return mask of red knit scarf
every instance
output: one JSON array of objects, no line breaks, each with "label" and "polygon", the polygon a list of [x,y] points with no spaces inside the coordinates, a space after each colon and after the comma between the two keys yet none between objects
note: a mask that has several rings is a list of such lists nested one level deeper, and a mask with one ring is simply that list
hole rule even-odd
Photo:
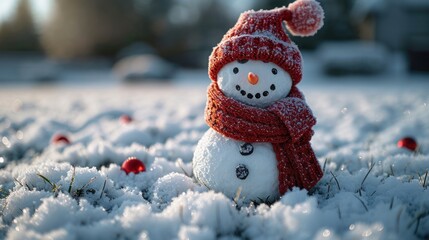
[{"label": "red knit scarf", "polygon": [[310,140],[313,134],[312,127],[316,121],[298,89],[294,86],[287,97],[274,103],[266,109],[254,107],[244,104],[226,96],[223,93],[218,87],[216,83],[212,83],[208,90],[208,97],[205,115],[206,121],[210,127],[227,137],[240,141],[251,143],[256,142],[271,142],[276,155],[278,171],[279,189],[280,194],[284,194],[289,189],[295,186],[302,188],[310,189],[319,181],[323,174],[319,164],[310,145]]}]

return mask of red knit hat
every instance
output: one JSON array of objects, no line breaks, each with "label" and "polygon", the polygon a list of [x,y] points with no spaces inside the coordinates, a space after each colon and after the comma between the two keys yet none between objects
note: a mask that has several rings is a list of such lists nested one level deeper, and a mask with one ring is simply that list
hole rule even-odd
[{"label": "red knit hat", "polygon": [[291,41],[286,33],[282,23],[286,20],[286,26],[290,33],[296,36],[313,36],[323,25],[324,13],[318,2],[311,0],[298,0],[286,7],[277,8],[272,10],[247,11],[241,14],[235,26],[228,31],[224,36],[222,40],[213,50],[209,58],[209,76],[213,81],[217,81],[217,75],[221,68],[225,65],[236,60],[244,59],[265,61],[274,63],[289,73],[295,86],[302,78],[302,61],[300,52],[297,46]]}]

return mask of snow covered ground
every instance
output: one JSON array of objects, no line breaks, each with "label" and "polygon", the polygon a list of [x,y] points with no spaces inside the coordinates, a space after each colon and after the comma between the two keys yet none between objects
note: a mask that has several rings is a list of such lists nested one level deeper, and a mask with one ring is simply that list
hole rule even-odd
[{"label": "snow covered ground", "polygon": [[[87,87],[4,88],[0,90],[0,193],[1,209],[0,238],[17,239],[270,239],[427,239],[429,235],[429,76],[410,77],[394,73],[381,77],[345,81],[320,79],[317,74],[307,73],[301,87],[318,120],[312,144],[325,173],[323,179],[310,193],[297,189],[284,195],[281,200],[270,206],[264,204],[237,206],[233,200],[196,184],[192,178],[192,157],[196,144],[207,129],[203,116],[208,78],[204,73],[198,83],[180,80],[175,84],[129,86]],[[147,169],[145,173],[127,175],[121,169],[122,161],[133,155],[143,161]],[[396,147],[396,142],[404,136],[413,136],[420,145],[418,153]],[[63,133],[71,139],[71,144],[54,144],[49,141],[55,133]],[[126,113],[134,119],[130,124],[121,123],[118,118]]]}]

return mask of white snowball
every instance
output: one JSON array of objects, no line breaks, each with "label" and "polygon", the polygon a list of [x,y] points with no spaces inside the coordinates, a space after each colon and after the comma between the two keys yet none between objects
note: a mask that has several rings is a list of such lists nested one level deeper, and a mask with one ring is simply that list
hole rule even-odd
[{"label": "white snowball", "polygon": [[[266,107],[270,105],[274,102],[282,98],[286,97],[289,93],[292,85],[292,81],[289,74],[284,70],[275,64],[270,62],[266,63],[262,61],[250,60],[244,63],[240,63],[236,61],[227,64],[219,71],[217,80],[219,87],[225,95],[252,106],[262,107]],[[248,79],[249,72],[258,75],[259,81],[255,84],[251,84]]]},{"label": "white snowball", "polygon": [[21,215],[24,209],[28,209],[28,211],[34,213],[35,209],[41,204],[43,198],[46,198],[52,195],[48,192],[42,191],[27,191],[22,188],[20,188],[9,195],[7,199],[4,203],[4,207],[2,211],[2,218],[4,223],[9,224],[13,221],[13,219]]},{"label": "white snowball", "polygon": [[185,225],[180,228],[178,235],[179,235],[179,239],[187,239],[192,240],[205,239],[207,240],[216,239],[216,236],[212,229],[206,228],[200,228],[196,226],[187,226]]},{"label": "white snowball", "polygon": [[153,195],[152,202],[162,207],[168,205],[172,199],[176,197],[182,193],[189,190],[193,190],[196,185],[192,179],[183,174],[175,173],[171,173],[157,180],[154,185]]},{"label": "white snowball", "polygon": [[[161,213],[161,216],[170,219],[174,216],[180,221],[181,225],[196,226],[203,228],[208,228],[213,230],[217,236],[224,236],[233,234],[242,223],[242,215],[237,211],[232,201],[225,197],[225,195],[211,191],[201,193],[193,191],[188,191],[174,199],[170,205]],[[202,228],[201,230],[205,232]]]}]

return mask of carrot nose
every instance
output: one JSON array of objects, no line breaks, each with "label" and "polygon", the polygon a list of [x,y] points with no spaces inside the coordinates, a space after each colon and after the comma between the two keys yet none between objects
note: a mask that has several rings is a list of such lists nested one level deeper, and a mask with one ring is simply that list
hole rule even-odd
[{"label": "carrot nose", "polygon": [[248,75],[248,82],[253,85],[256,85],[258,83],[259,79],[258,75],[252,72],[249,72]]}]

